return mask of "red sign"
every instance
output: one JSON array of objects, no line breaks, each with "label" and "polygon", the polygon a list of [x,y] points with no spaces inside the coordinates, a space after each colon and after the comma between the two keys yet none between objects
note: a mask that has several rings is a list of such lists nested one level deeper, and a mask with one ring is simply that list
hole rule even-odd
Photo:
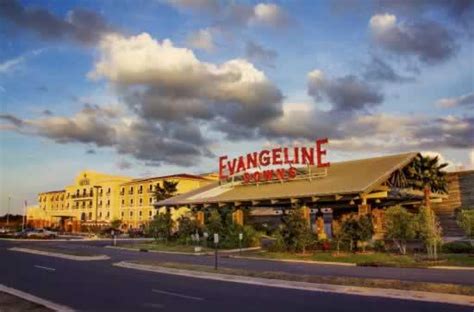
[{"label": "red sign", "polygon": [[[276,179],[281,180],[286,180],[295,178],[297,173],[295,166],[317,166],[318,168],[331,166],[329,162],[325,162],[325,157],[327,152],[323,145],[328,144],[328,138],[316,139],[314,147],[280,147],[269,150],[263,150],[259,152],[255,152],[229,160],[227,156],[221,156],[219,159],[219,179],[224,180],[239,174],[243,174],[243,183],[267,181]],[[274,167],[265,170],[260,169],[270,166]],[[258,169],[257,171],[247,172],[252,169]],[[288,164],[288,168],[281,167]]]}]

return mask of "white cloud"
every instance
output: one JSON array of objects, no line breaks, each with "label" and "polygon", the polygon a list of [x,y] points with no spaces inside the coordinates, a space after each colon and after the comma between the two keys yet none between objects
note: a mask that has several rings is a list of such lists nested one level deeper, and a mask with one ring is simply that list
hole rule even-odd
[{"label": "white cloud", "polygon": [[379,33],[384,32],[395,26],[396,24],[397,19],[395,15],[387,14],[379,14],[371,17],[369,24],[372,31]]},{"label": "white cloud", "polygon": [[206,28],[193,33],[187,38],[187,44],[193,48],[203,50],[209,52],[214,51],[215,47],[213,39],[213,35],[211,29],[207,28]]},{"label": "white cloud", "polygon": [[256,69],[254,65],[243,59],[233,59],[221,64],[201,62],[190,49],[177,47],[168,39],[159,42],[146,33],[135,36],[127,37],[111,35],[104,38],[100,45],[100,58],[93,71],[89,73],[90,77],[96,79],[103,77],[121,86],[142,85],[158,88],[167,95],[189,98],[199,98],[211,101],[226,102],[230,101],[239,103],[243,105],[264,105],[269,102],[278,101],[281,96],[278,90],[267,78],[263,72]]},{"label": "white cloud", "polygon": [[254,23],[258,23],[273,26],[279,26],[284,24],[288,21],[283,11],[279,6],[275,4],[264,3],[260,3],[255,5],[253,9],[253,16],[250,21]]}]

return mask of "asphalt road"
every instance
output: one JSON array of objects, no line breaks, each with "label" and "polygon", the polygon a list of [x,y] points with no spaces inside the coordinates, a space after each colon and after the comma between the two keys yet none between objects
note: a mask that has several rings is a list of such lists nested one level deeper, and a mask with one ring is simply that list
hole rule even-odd
[{"label": "asphalt road", "polygon": [[[11,243],[0,242],[0,283],[32,294],[51,301],[83,311],[148,311],[152,310],[175,311],[306,311],[314,310],[329,311],[472,311],[472,308],[450,305],[401,300],[285,289],[191,278],[126,269],[112,266],[113,262],[137,255],[156,258],[156,254],[149,254],[107,251],[113,255],[110,261],[81,262],[9,251],[6,247],[12,247]],[[100,248],[79,244],[75,247],[91,249]],[[194,259],[208,259],[208,257],[194,257]]]},{"label": "asphalt road", "polygon": [[[338,276],[368,278],[379,278],[412,281],[417,281],[441,283],[449,283],[469,285],[474,285],[474,271],[444,270],[406,268],[368,267],[352,267],[329,265],[319,265],[299,263],[300,264],[271,261],[240,259],[221,257],[219,260],[219,266],[224,267],[262,271],[275,271],[286,272],[294,274],[305,274],[325,276]],[[52,241],[48,242],[42,242],[29,243],[23,242],[15,245],[28,246],[36,245],[43,246],[54,246],[64,249],[83,249],[90,253],[101,254],[105,254],[111,257],[114,262],[129,260],[151,259],[166,262],[177,262],[199,264],[212,266],[214,263],[214,256],[200,256],[158,253],[147,253],[132,251],[103,248],[103,247],[112,243],[109,241],[91,241],[69,242]],[[4,245],[11,245],[11,242],[0,241],[0,249]],[[118,245],[127,243],[120,241]]]}]

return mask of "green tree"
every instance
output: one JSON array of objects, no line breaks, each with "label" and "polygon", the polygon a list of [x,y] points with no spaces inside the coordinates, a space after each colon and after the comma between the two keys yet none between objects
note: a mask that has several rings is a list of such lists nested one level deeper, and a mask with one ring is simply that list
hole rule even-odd
[{"label": "green tree", "polygon": [[283,225],[281,231],[287,249],[291,251],[301,251],[304,253],[306,252],[306,248],[314,242],[315,238],[314,234],[312,233],[307,221],[304,216],[302,211],[299,209],[292,209],[288,214],[283,217]]},{"label": "green tree", "polygon": [[224,227],[223,225],[222,218],[219,212],[215,209],[210,212],[208,217],[206,219],[206,228],[209,233],[211,236],[216,233],[220,235],[222,235]]},{"label": "green tree", "polygon": [[178,235],[180,240],[182,241],[184,240],[187,244],[189,239],[192,237],[190,236],[200,232],[200,228],[198,222],[195,220],[187,216],[182,216],[177,220],[178,226]]},{"label": "green tree", "polygon": [[122,220],[118,219],[113,219],[115,220],[111,221],[111,227],[114,229],[119,229],[122,223]]},{"label": "green tree", "polygon": [[153,220],[149,224],[147,230],[148,234],[152,236],[157,240],[165,240],[166,243],[171,239],[173,226],[174,226],[174,221],[173,221],[169,212],[161,213],[156,214]]},{"label": "green tree", "polygon": [[425,207],[421,207],[417,219],[418,229],[418,233],[420,237],[424,243],[429,257],[435,260],[437,259],[437,250],[442,241],[441,236],[441,228],[439,223],[432,209]]},{"label": "green tree", "polygon": [[[345,238],[349,240],[350,244],[350,250],[353,251],[357,250],[358,241],[365,242],[369,241],[372,237],[374,232],[372,220],[370,215],[357,216],[359,215],[352,213],[342,222],[341,228],[342,234]],[[362,248],[365,252],[365,243]]]},{"label": "green tree", "polygon": [[165,180],[162,183],[162,187],[158,182],[155,188],[154,196],[156,201],[161,201],[167,199],[176,195],[178,182]]},{"label": "green tree", "polygon": [[463,209],[458,213],[457,218],[457,222],[460,227],[464,230],[465,234],[468,238],[474,238],[474,209]]},{"label": "green tree", "polygon": [[406,209],[400,206],[394,206],[389,208],[385,212],[385,231],[386,229],[385,237],[392,240],[395,244],[399,250],[401,254],[406,255],[406,245],[408,240],[416,238],[416,231],[415,216],[407,211]]},{"label": "green tree", "polygon": [[340,221],[335,221],[334,223],[333,221],[332,234],[332,239],[336,244],[336,254],[339,254],[340,252],[340,246],[341,244],[346,238],[343,231],[342,230],[342,225]]}]

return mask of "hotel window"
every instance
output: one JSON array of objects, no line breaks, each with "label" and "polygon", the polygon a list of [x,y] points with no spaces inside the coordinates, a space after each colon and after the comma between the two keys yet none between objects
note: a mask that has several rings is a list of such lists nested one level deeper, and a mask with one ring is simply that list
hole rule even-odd
[{"label": "hotel window", "polygon": [[149,199],[149,204],[152,204],[153,203],[153,199],[151,196]]},{"label": "hotel window", "polygon": [[85,197],[87,190],[86,189],[83,189],[83,194]]},{"label": "hotel window", "polygon": [[139,200],[139,206],[142,206],[143,202],[143,200],[141,197]]},{"label": "hotel window", "polygon": [[132,187],[130,187],[129,194],[132,195],[134,191],[134,188]]},{"label": "hotel window", "polygon": [[125,205],[125,201],[126,200],[122,199],[121,204],[123,207]]},{"label": "hotel window", "polygon": [[121,215],[123,218],[124,216],[124,212],[122,210]]},{"label": "hotel window", "polygon": [[99,206],[102,206],[102,200],[99,201]]},{"label": "hotel window", "polygon": [[111,190],[110,186],[107,191],[107,195],[110,195],[111,191]]},{"label": "hotel window", "polygon": [[130,217],[133,217],[133,211],[130,211],[130,215],[129,213]]},{"label": "hotel window", "polygon": [[122,187],[120,194],[120,195],[124,195],[125,191],[124,187],[123,189]]},{"label": "hotel window", "polygon": [[153,190],[153,186],[151,183],[149,186],[149,192],[152,192]]},{"label": "hotel window", "polygon": [[110,206],[110,200],[107,200],[107,206]]},{"label": "hotel window", "polygon": [[89,220],[92,220],[92,212],[89,212]]},{"label": "hotel window", "polygon": [[149,214],[149,219],[152,219],[152,212],[150,209]]},{"label": "hotel window", "polygon": [[133,205],[133,199],[130,199],[130,205]]},{"label": "hotel window", "polygon": [[142,214],[142,211],[139,211],[139,215],[141,218]]},{"label": "hotel window", "polygon": [[99,212],[99,218],[102,218],[102,212]]},{"label": "hotel window", "polygon": [[139,187],[138,194],[142,194],[143,192],[143,187],[141,184]]}]

